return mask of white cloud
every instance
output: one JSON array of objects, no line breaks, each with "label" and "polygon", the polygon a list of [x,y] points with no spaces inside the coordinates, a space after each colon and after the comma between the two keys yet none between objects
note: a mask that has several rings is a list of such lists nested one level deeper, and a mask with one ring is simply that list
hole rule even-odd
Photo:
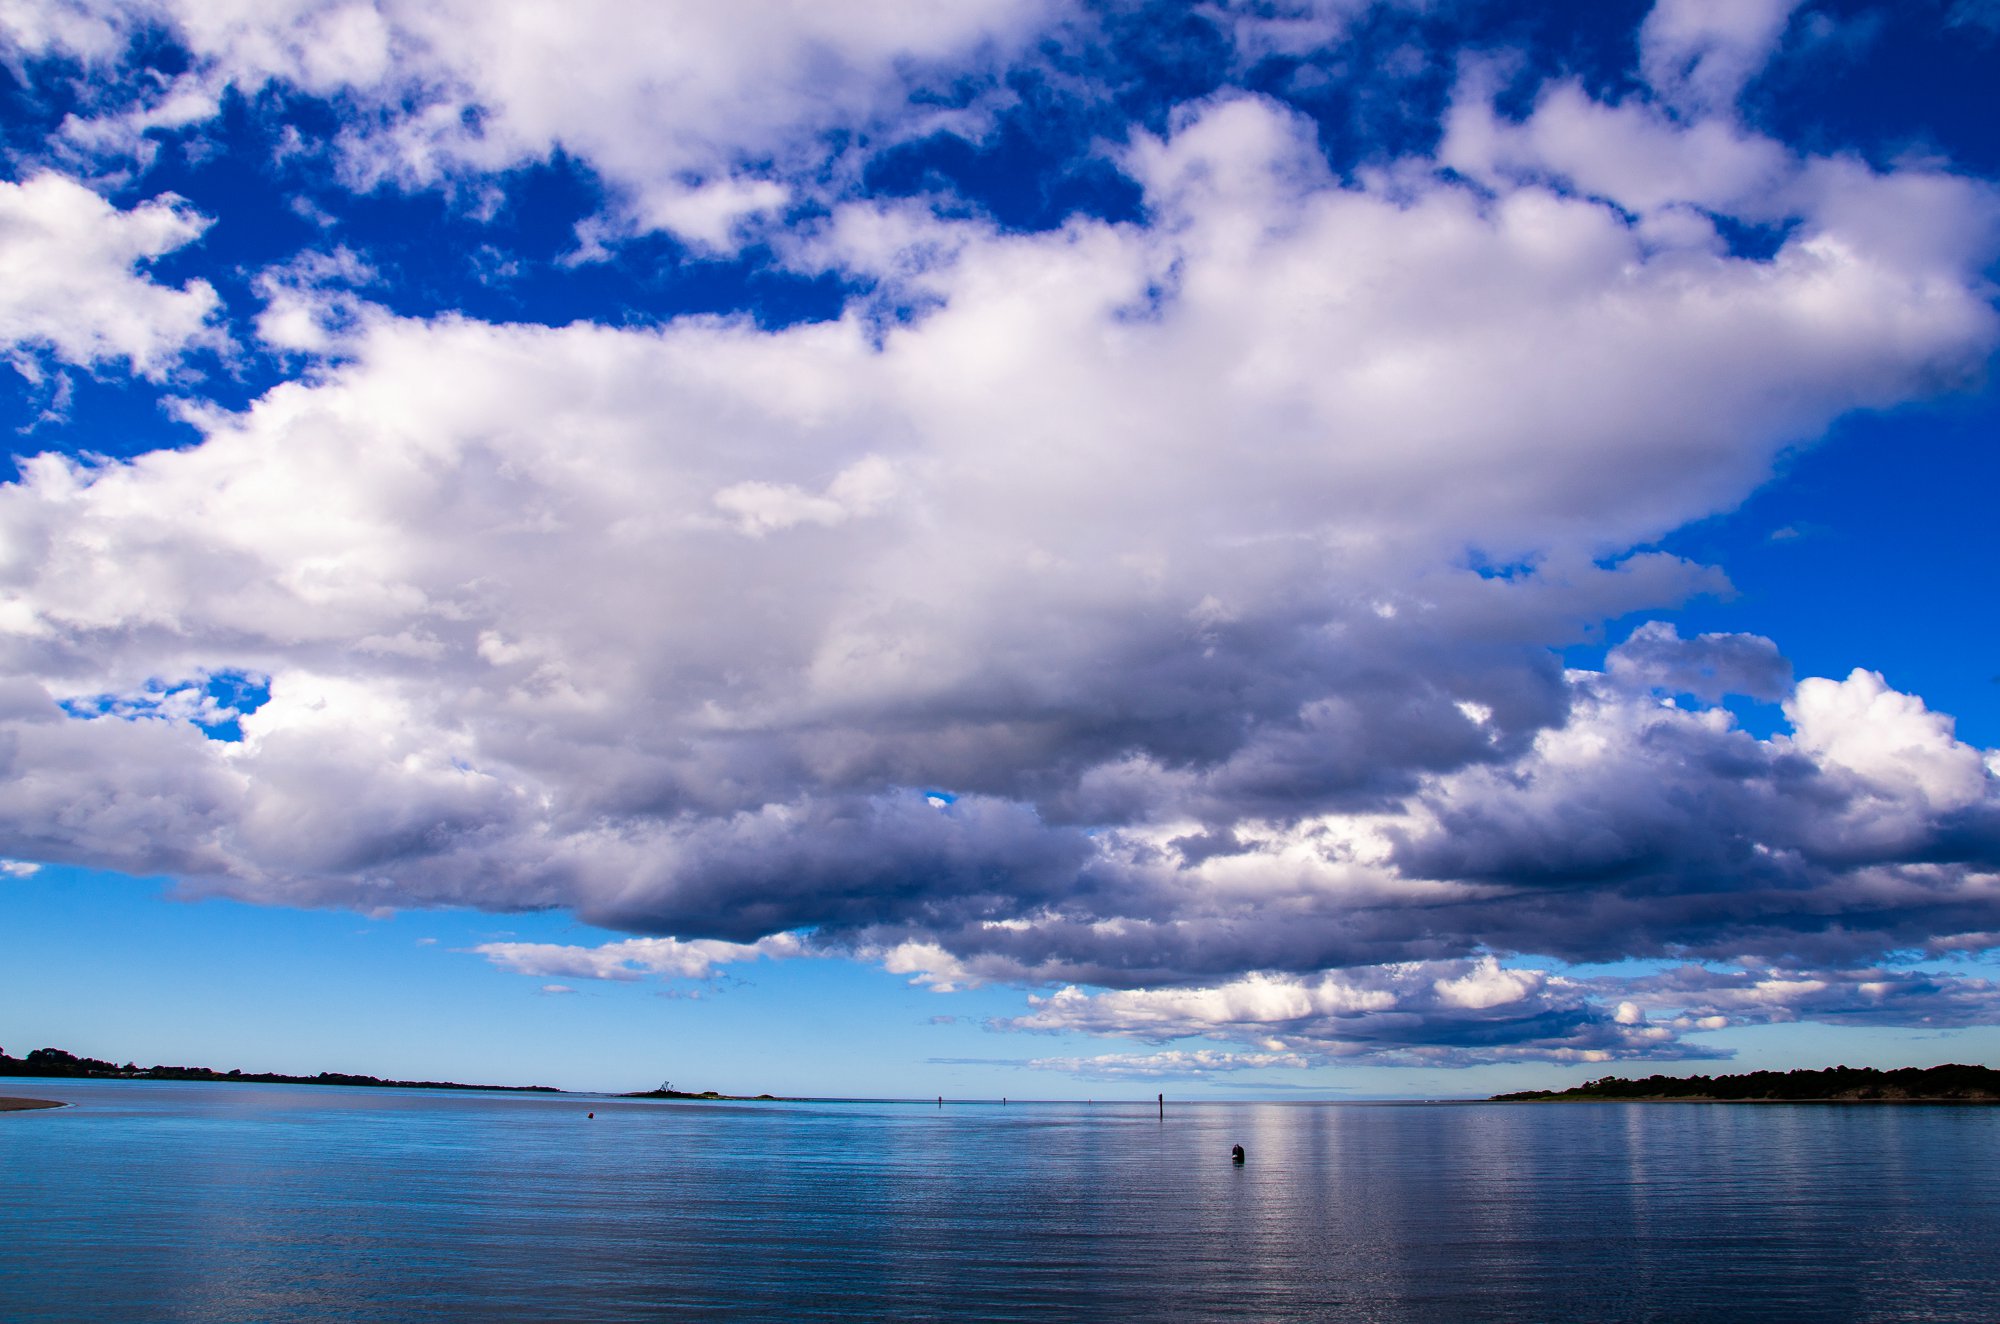
[{"label": "white cloud", "polygon": [[[1295,933],[1243,925],[1242,970],[1273,940],[1307,969],[1338,945],[1325,898],[1485,887],[1541,829],[1657,771],[1623,752],[1648,732],[1776,757],[1706,714],[1675,713],[1552,668],[1546,646],[1608,616],[1670,604],[1721,581],[1695,566],[1617,551],[1744,495],[1782,449],[1850,409],[1904,400],[1976,364],[1995,334],[1975,268],[1853,237],[1791,244],[1767,262],[1657,246],[1610,207],[1524,183],[1495,197],[1413,169],[1351,187],[1329,177],[1304,125],[1261,100],[1201,106],[1127,158],[1146,190],[1150,222],[1003,236],[977,223],[899,216],[922,264],[829,235],[828,261],[882,261],[937,300],[924,318],[880,330],[861,315],[779,331],[696,317],[653,330],[522,327],[356,313],[335,367],[272,391],[241,415],[200,415],[200,446],[95,465],[42,456],[0,494],[0,618],[22,752],[48,771],[0,805],[9,852],[179,871],[197,886],[270,901],[566,907],[636,931],[745,942],[804,927],[890,926],[871,945],[938,947],[956,963],[910,968],[944,983],[1075,968],[1184,970],[1188,941],[1147,927],[1284,892],[1306,911]],[[119,720],[117,695],[178,693],[218,670],[269,675],[270,696],[232,744]],[[1650,661],[1622,685],[1768,664],[1755,646],[1642,636]],[[1519,829],[1433,840],[1428,824],[1522,801]],[[1605,852],[1656,813],[1638,794],[1602,804]],[[1800,749],[1850,767],[1852,739],[1827,737],[1807,686]],[[1356,947],[1371,962],[1421,940],[1406,919]],[[1915,825],[1979,799],[1961,769],[1954,796],[1912,805]],[[1469,551],[1533,568],[1492,580],[1462,568]],[[1209,858],[1161,870],[1178,839],[1214,842]],[[96,702],[97,721],[62,720],[47,695]],[[939,808],[923,789],[968,793]]]},{"label": "white cloud", "polygon": [[1929,711],[1920,698],[1891,690],[1877,673],[1856,668],[1844,682],[1812,677],[1800,683],[1786,707],[1800,748],[1810,752],[1821,765],[1851,772],[1881,798],[1920,818],[1970,807],[1991,795],[1991,779],[1980,751],[1955,740],[1950,716]]},{"label": "white cloud", "polygon": [[[699,940],[684,942],[669,938],[633,938],[590,947],[542,943],[496,942],[481,944],[471,949],[501,967],[520,974],[628,981],[646,976],[708,978],[719,965],[735,964],[760,958],[781,959],[801,955],[804,947],[794,935],[781,934],[749,944]],[[574,991],[558,985],[545,985],[543,991]]]},{"label": "white cloud", "polygon": [[[1709,1051],[1682,1043],[1674,1029],[1608,1012],[1573,982],[1540,970],[1503,968],[1490,957],[1470,962],[1407,963],[1302,976],[1258,974],[1227,984],[1201,988],[1120,990],[1091,994],[1074,987],[1031,999],[1033,1012],[1005,1023],[1007,1029],[1127,1036],[1159,1043],[1191,1036],[1240,1041],[1260,1050],[1257,1059],[1228,1066],[1320,1063],[1361,1057],[1386,1063],[1455,1066],[1506,1060],[1597,1062],[1620,1058],[1705,1056]],[[1180,1067],[1181,1052],[1159,1058],[1115,1058],[1124,1072],[1151,1061]]]},{"label": "white cloud", "polygon": [[259,274],[254,285],[266,304],[254,321],[259,340],[275,350],[320,355],[335,354],[347,345],[371,311],[355,291],[375,283],[377,274],[354,252],[342,246],[329,253],[309,252]]},{"label": "white cloud", "polygon": [[962,78],[995,53],[1010,51],[1050,20],[1047,0],[971,0],[942,6],[923,0],[884,0],[858,7],[747,0],[725,6],[640,0],[577,0],[558,12],[535,0],[284,0],[283,4],[209,0],[69,1],[50,16],[9,8],[0,33],[30,55],[62,50],[106,65],[150,24],[167,28],[193,53],[193,67],[132,107],[79,116],[66,129],[72,142],[90,151],[144,153],[146,129],[212,118],[228,89],[251,96],[271,83],[349,101],[356,109],[337,146],[353,183],[427,186],[465,174],[503,170],[563,151],[588,163],[619,193],[626,223],[670,228],[696,243],[727,248],[744,220],[786,205],[786,168],[824,151],[823,134],[868,129],[889,112],[907,122],[906,93],[935,69]]},{"label": "white cloud", "polygon": [[1299,57],[1333,46],[1359,16],[1380,0],[1213,0],[1198,7],[1219,29],[1227,33],[1238,60],[1247,66],[1272,55]]},{"label": "white cloud", "polygon": [[1657,0],[1640,30],[1640,71],[1662,97],[1691,109],[1729,109],[1745,85],[1761,70],[1776,49],[1799,0]]},{"label": "white cloud", "polygon": [[1697,247],[1716,244],[1711,222],[1697,209],[1758,212],[1777,203],[1799,164],[1780,144],[1724,119],[1704,118],[1688,124],[1674,120],[1660,105],[1637,98],[1613,105],[1595,101],[1574,81],[1544,87],[1527,119],[1517,122],[1503,118],[1492,103],[1496,92],[1490,66],[1474,64],[1457,88],[1439,152],[1442,161],[1481,179],[1549,177],[1648,217],[1650,231],[1666,242]]},{"label": "white cloud", "polygon": [[166,194],[121,211],[73,180],[45,172],[18,183],[0,181],[0,346],[47,352],[63,363],[87,367],[123,360],[141,377],[162,377],[188,348],[223,343],[213,320],[220,306],[216,293],[204,280],[191,280],[177,289],[152,280],[144,264],[197,240],[209,223],[176,197]]}]

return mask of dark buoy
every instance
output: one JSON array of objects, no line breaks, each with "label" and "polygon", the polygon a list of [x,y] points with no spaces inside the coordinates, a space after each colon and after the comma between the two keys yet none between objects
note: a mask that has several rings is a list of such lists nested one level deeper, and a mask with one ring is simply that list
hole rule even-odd
[{"label": "dark buoy", "polygon": [[1237,1165],[1242,1165],[1245,1161],[1245,1152],[1242,1146],[1239,1144],[1232,1147],[1231,1154],[1232,1162]]},{"label": "dark buoy", "polygon": [[594,1111],[588,1113],[587,1116],[590,1119],[594,1119]]}]

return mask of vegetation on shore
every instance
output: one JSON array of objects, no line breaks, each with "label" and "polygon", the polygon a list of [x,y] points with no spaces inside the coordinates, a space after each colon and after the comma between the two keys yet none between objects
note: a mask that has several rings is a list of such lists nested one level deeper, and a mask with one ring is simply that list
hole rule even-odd
[{"label": "vegetation on shore", "polygon": [[555,1087],[475,1085],[454,1082],[386,1080],[371,1076],[324,1072],[310,1077],[277,1073],[245,1073],[238,1070],[220,1071],[204,1067],[166,1066],[139,1067],[129,1062],[122,1066],[52,1048],[31,1050],[25,1059],[12,1058],[0,1049],[0,1077],[90,1078],[302,1084],[454,1090],[561,1093]]},{"label": "vegetation on shore", "polygon": [[1657,1075],[1633,1081],[1611,1075],[1565,1091],[1526,1091],[1493,1096],[1492,1101],[1609,1101],[1820,1102],[2000,1102],[2000,1072],[1983,1066],[1948,1064],[1933,1067],[1889,1070],[1840,1066],[1823,1070],[1759,1071],[1740,1075],[1672,1077]]},{"label": "vegetation on shore", "polygon": [[675,1091],[662,1088],[654,1090],[626,1093],[618,1097],[645,1099],[673,1099],[699,1101],[788,1101],[767,1093],[752,1096],[726,1095],[713,1090],[698,1092]]}]

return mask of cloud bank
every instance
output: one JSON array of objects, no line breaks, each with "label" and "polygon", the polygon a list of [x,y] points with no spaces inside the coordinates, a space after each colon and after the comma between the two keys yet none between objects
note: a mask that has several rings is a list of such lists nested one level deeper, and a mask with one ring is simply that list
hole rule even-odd
[{"label": "cloud bank", "polygon": [[[1763,137],[1730,109],[1781,33],[1789,6],[1660,5],[1640,33],[1642,91],[1616,102],[1551,77],[1519,114],[1502,109],[1494,64],[1468,59],[1430,146],[1338,174],[1300,110],[1244,90],[1204,96],[1095,150],[1134,190],[1136,214],[1012,231],[966,208],[836,189],[836,132],[930,133],[911,95],[947,74],[982,85],[1052,21],[1039,5],[879,6],[864,23],[773,5],[765,41],[637,11],[546,26],[531,5],[464,17],[445,5],[7,9],[15,53],[115,71],[138,24],[169,28],[194,55],[183,75],[64,121],[63,149],[106,154],[216,113],[224,90],[279,86],[350,108],[335,150],[355,187],[477,181],[559,149],[585,157],[618,193],[603,235],[655,225],[718,248],[809,194],[818,209],[766,234],[773,262],[851,291],[839,317],[773,327],[730,315],[552,326],[397,313],[323,284],[366,285],[364,257],[305,259],[259,278],[266,345],[307,365],[241,409],[187,405],[199,443],[119,461],[41,454],[0,495],[0,855],[174,875],[193,891],[280,905],[552,907],[636,936],[597,948],[491,943],[488,959],[540,978],[695,977],[751,957],[847,952],[944,989],[987,980],[1054,988],[1008,1028],[1243,1044],[1168,1050],[1185,1072],[1363,1058],[1407,1064],[1703,1056],[1687,1032],[1760,1017],[1990,1019],[1990,986],[1879,968],[1891,952],[1983,950],[2000,927],[2000,761],[1874,672],[1796,680],[1774,641],[1641,624],[1599,670],[1564,670],[1557,652],[1615,617],[1668,611],[1728,580],[1647,545],[1741,499],[1838,418],[1976,385],[2000,332],[1984,273],[1997,253],[1994,189],[1932,162],[1878,168]],[[47,274],[0,294],[0,334],[70,362],[158,374],[212,332],[213,289],[150,281],[142,264],[197,238],[203,221],[165,195],[119,210],[70,179],[0,185],[0,263]],[[1229,29],[1264,54],[1333,39],[1354,14],[1343,6]],[[1698,963],[1630,988],[1562,975],[1552,965],[1638,957]],[[1784,729],[1754,737],[1721,704],[1732,695],[1783,704]],[[1073,1070],[1155,1073],[1169,1060],[1114,1059]]]}]

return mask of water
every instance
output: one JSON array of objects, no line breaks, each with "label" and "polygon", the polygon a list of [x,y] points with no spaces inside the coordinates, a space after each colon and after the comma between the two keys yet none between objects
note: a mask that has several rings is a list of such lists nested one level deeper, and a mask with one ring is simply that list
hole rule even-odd
[{"label": "water", "polygon": [[18,1080],[9,1091],[76,1101],[77,1109],[0,1115],[0,1320],[568,1320],[876,1318],[1450,1321],[1645,1320],[1991,1320],[2000,1314],[2000,1110],[1972,1107],[1170,1104],[1163,1124],[1150,1105],[697,1104],[256,1085]]}]

